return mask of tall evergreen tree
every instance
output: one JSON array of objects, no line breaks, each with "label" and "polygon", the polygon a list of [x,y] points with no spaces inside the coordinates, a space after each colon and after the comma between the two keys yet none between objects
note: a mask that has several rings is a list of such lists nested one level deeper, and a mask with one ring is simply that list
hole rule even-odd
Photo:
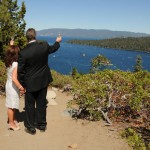
[{"label": "tall evergreen tree", "polygon": [[15,40],[16,44],[20,46],[21,48],[25,46],[26,40],[24,33],[26,25],[24,18],[26,12],[26,8],[24,2],[21,3],[23,4],[19,7],[17,3],[19,2],[16,0],[2,0],[0,4],[0,29],[1,33],[0,37],[0,41],[2,41],[4,50],[7,45],[8,45],[11,38],[15,38]]},{"label": "tall evergreen tree", "polygon": [[142,57],[139,55],[137,55],[135,67],[134,65],[134,72],[142,71],[143,67],[142,66]]}]

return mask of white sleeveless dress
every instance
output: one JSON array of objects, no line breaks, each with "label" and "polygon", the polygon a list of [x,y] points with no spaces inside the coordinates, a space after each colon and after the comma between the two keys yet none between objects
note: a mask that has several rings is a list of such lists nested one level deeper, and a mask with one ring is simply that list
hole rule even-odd
[{"label": "white sleeveless dress", "polygon": [[13,62],[12,64],[13,65],[8,68],[7,69],[7,80],[5,88],[6,92],[6,107],[11,108],[19,109],[19,90],[16,86],[12,81],[12,73],[14,68],[18,66],[18,63],[17,62]]}]

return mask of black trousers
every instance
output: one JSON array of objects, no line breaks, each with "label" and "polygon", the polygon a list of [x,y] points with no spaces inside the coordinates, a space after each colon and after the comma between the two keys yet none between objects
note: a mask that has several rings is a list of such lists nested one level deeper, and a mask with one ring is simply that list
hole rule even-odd
[{"label": "black trousers", "polygon": [[35,125],[35,122],[37,126],[45,126],[47,125],[46,118],[46,114],[47,102],[46,98],[47,92],[47,88],[48,87],[44,88],[38,91],[34,92],[26,92],[25,97],[25,112],[26,116],[25,125],[26,128],[33,128],[37,127]]}]

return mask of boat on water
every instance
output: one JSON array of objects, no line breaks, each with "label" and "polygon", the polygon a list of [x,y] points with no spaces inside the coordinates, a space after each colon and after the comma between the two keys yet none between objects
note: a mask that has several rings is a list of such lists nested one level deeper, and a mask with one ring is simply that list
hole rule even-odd
[{"label": "boat on water", "polygon": [[83,53],[82,55],[84,58],[85,54],[85,53]]}]

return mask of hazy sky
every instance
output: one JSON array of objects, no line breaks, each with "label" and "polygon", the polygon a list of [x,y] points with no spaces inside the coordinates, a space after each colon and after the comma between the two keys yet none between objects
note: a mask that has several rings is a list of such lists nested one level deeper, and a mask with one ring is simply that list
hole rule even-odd
[{"label": "hazy sky", "polygon": [[[87,29],[106,29],[118,31],[126,31],[150,33],[150,0],[24,0],[27,9],[27,12],[25,18],[27,24],[27,28],[32,27],[37,30],[53,28],[65,28],[74,29],[78,28]],[[18,0],[19,6],[23,0]]]}]

